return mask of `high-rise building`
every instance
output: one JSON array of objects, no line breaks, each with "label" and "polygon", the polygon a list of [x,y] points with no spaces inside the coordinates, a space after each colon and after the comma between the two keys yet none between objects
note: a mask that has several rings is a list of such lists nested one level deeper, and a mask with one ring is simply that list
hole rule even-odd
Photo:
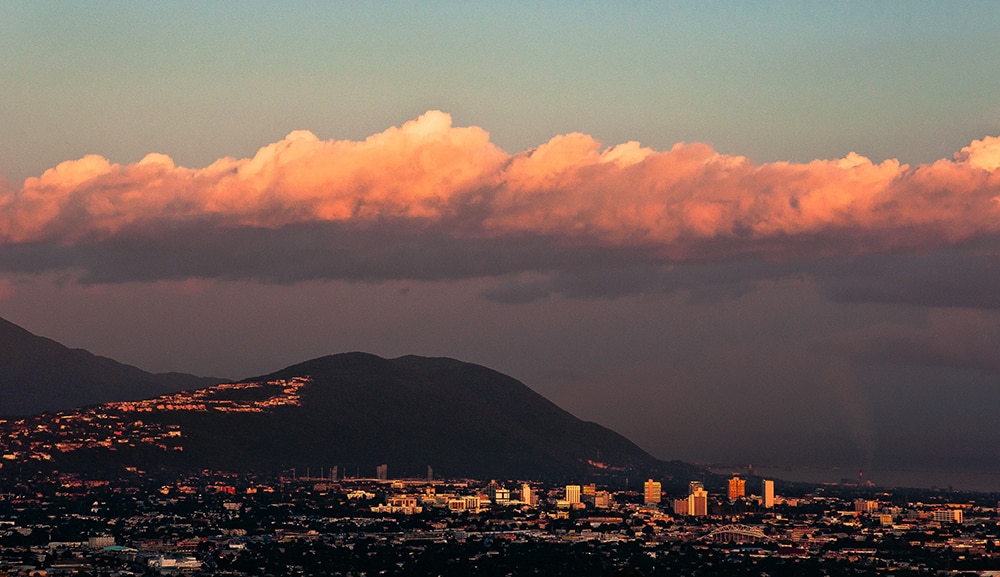
[{"label": "high-rise building", "polygon": [[728,483],[728,495],[729,501],[734,501],[745,496],[745,488],[746,480],[742,479],[735,475]]},{"label": "high-rise building", "polygon": [[507,505],[511,498],[511,491],[495,481],[496,480],[491,480],[487,486],[486,491],[488,497],[495,505]]},{"label": "high-rise building", "polygon": [[534,497],[531,487],[528,483],[524,483],[521,485],[520,496],[520,500],[523,504],[530,505],[534,505],[533,499]]},{"label": "high-rise building", "polygon": [[567,485],[565,488],[565,500],[570,504],[576,504],[581,502],[581,485]]},{"label": "high-rise building", "polygon": [[761,498],[762,506],[765,508],[772,508],[775,504],[774,481],[766,479],[762,481]]},{"label": "high-rise building", "polygon": [[382,464],[377,466],[377,480],[388,480],[387,468],[387,464]]},{"label": "high-rise building", "polygon": [[661,483],[650,479],[644,483],[644,504],[657,504],[661,502]]},{"label": "high-rise building", "polygon": [[702,481],[693,480],[689,482],[689,495],[694,493],[695,491],[700,489],[704,489],[704,485]]},{"label": "high-rise building", "polygon": [[697,488],[688,496],[688,515],[693,516],[706,516],[708,513],[708,493],[702,488]]},{"label": "high-rise building", "polygon": [[434,477],[432,468],[429,464],[427,467],[427,481],[433,481]]}]

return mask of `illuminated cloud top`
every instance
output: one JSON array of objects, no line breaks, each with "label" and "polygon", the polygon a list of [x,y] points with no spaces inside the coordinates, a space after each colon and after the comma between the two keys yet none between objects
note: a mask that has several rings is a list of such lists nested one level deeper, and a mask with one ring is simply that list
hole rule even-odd
[{"label": "illuminated cloud top", "polygon": [[[601,251],[646,264],[723,261],[752,255],[773,263],[895,251],[926,252],[976,240],[996,240],[1000,225],[1000,139],[991,136],[970,143],[951,158],[913,167],[889,159],[877,164],[853,152],[840,159],[755,164],[744,157],[720,154],[702,143],[680,144],[661,152],[630,142],[605,148],[590,136],[578,133],[560,135],[533,149],[511,155],[494,145],[485,129],[455,126],[445,112],[429,111],[415,119],[359,141],[321,140],[308,131],[296,131],[245,159],[222,158],[202,169],[177,166],[168,156],[152,153],[133,165],[118,165],[96,155],[61,163],[0,196],[0,263],[9,270],[71,270],[88,282],[198,278],[245,278],[274,281],[277,266],[284,282],[317,278],[460,278],[590,266]],[[456,258],[435,263],[405,262],[405,254],[434,248]],[[123,253],[147,253],[147,258],[123,261]],[[17,258],[29,251],[36,259]]]}]

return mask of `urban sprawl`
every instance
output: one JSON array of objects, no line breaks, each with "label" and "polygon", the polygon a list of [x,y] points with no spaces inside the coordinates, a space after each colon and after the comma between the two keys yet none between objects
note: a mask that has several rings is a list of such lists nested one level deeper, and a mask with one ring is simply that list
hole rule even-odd
[{"label": "urban sprawl", "polygon": [[702,479],[634,479],[606,484],[437,479],[429,468],[423,479],[392,479],[387,465],[374,466],[363,476],[360,468],[287,471],[269,476],[208,471],[182,473],[123,465],[113,473],[70,474],[62,463],[86,464],[93,452],[149,451],[183,455],[186,440],[179,426],[161,424],[148,416],[165,412],[258,413],[301,404],[300,392],[308,378],[267,382],[225,384],[197,391],[0,421],[0,575],[334,575],[346,577],[403,576],[584,576],[899,575],[1000,575],[1000,515],[995,494],[873,487],[865,483],[807,485],[762,479],[742,472],[730,479],[709,474]]},{"label": "urban sprawl", "polygon": [[146,472],[130,467],[111,479],[53,473],[0,477],[0,575],[329,575],[352,576],[401,575],[917,575],[1000,575],[1000,529],[996,495],[915,490],[893,490],[847,484],[804,486],[753,478],[752,485],[738,475],[710,486],[695,480],[677,494],[669,494],[652,478],[618,489],[592,484],[552,485],[534,482],[434,479],[390,479],[387,466],[379,466],[374,478],[345,478],[333,467],[313,475],[288,472],[271,478],[206,471],[183,475]]}]

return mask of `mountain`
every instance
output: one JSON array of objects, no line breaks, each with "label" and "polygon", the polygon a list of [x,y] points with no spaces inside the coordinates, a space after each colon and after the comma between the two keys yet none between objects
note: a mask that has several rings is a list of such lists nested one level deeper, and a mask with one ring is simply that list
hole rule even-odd
[{"label": "mountain", "polygon": [[181,390],[202,387],[217,383],[221,380],[178,373],[151,374],[135,367],[119,363],[111,359],[94,355],[82,349],[71,349],[50,339],[38,336],[0,317],[0,415],[17,415],[59,410],[116,400],[141,399]]},{"label": "mountain", "polygon": [[[337,466],[342,474],[374,477],[376,466],[386,463],[391,477],[423,477],[431,465],[436,475],[452,477],[559,479],[569,480],[656,477],[685,483],[697,473],[689,464],[661,462],[622,436],[599,425],[576,418],[515,379],[484,367],[447,358],[402,357],[389,360],[364,353],[348,353],[319,358],[259,377],[131,403],[112,403],[62,417],[60,422],[42,423],[42,430],[65,436],[50,441],[42,458],[62,470],[99,465],[274,472],[295,468],[301,474]],[[3,446],[4,453],[28,454],[23,447]],[[88,444],[74,442],[72,436],[89,439]],[[25,422],[22,429],[38,428],[38,424]]]},{"label": "mountain", "polygon": [[187,454],[232,467],[253,463],[262,468],[337,465],[371,470],[383,462],[400,474],[421,475],[429,464],[438,472],[450,475],[492,476],[517,475],[535,478],[599,468],[603,462],[618,469],[651,467],[658,461],[626,438],[597,424],[581,421],[513,378],[484,367],[446,358],[402,357],[390,360],[363,353],[348,353],[316,359],[249,380],[253,382],[289,381],[303,376],[310,380],[301,390],[301,405],[279,407],[272,412],[252,415],[234,414],[223,420],[204,412],[174,413],[166,422],[181,425],[190,441]]}]

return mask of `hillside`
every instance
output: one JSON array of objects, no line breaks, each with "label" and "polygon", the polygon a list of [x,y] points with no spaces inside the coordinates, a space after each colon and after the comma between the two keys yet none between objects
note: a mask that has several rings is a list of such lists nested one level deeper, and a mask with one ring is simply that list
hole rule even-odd
[{"label": "hillside", "polygon": [[[290,469],[320,471],[337,466],[342,475],[374,477],[376,465],[388,465],[390,477],[423,477],[430,465],[437,476],[495,478],[634,480],[648,475],[684,483],[697,472],[684,463],[659,461],[622,436],[599,425],[577,419],[515,379],[484,367],[447,358],[402,357],[389,360],[365,353],[348,353],[319,358],[237,383],[226,383],[138,402],[117,402],[5,426],[45,432],[19,444],[3,447],[5,452],[23,455],[26,463],[45,461],[62,470],[111,469],[120,467],[206,469],[279,473]],[[41,460],[30,455],[45,453]]]},{"label": "hillside", "polygon": [[18,415],[66,409],[110,401],[148,398],[180,390],[202,387],[216,383],[221,380],[178,373],[152,374],[105,357],[96,356],[82,349],[71,349],[53,340],[35,335],[13,323],[0,318],[0,415]]},{"label": "hillside", "polygon": [[658,461],[630,441],[598,424],[581,421],[514,379],[485,367],[444,358],[403,357],[389,360],[359,352],[318,358],[250,381],[270,381],[306,377],[312,379],[301,391],[301,406],[280,407],[271,413],[255,415],[229,415],[225,423],[209,413],[167,414],[167,421],[182,425],[191,441],[190,454],[210,459],[224,443],[225,464],[256,463],[268,467],[296,465],[362,467],[373,470],[376,464],[388,463],[396,473],[419,475],[429,466],[444,474],[492,475],[515,474],[534,478],[595,468],[588,461],[606,464],[618,469],[648,468]]}]

